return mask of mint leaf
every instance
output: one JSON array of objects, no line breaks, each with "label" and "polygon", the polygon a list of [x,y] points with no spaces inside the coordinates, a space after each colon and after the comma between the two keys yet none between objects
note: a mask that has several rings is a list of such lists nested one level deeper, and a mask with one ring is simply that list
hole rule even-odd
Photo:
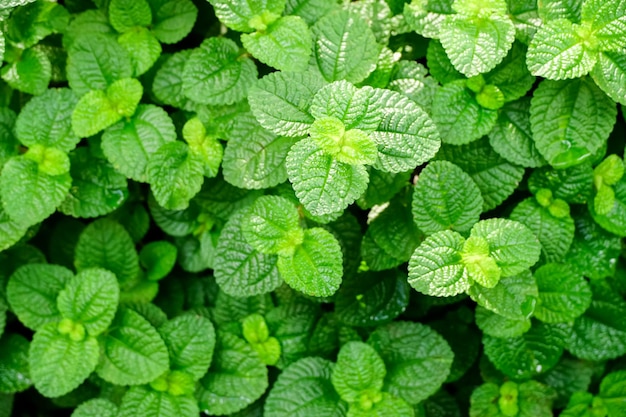
[{"label": "mint leaf", "polygon": [[483,335],[488,335],[497,338],[509,338],[518,337],[529,331],[532,325],[530,318],[523,317],[511,318],[498,314],[479,305],[476,309],[476,314],[475,316],[476,324],[483,333]]},{"label": "mint leaf", "polygon": [[157,378],[168,369],[169,364],[167,347],[156,329],[141,315],[130,309],[123,309],[118,311],[108,332],[104,334],[100,341],[102,353],[96,372],[104,380],[117,385],[136,385],[145,384]]},{"label": "mint leaf", "polygon": [[292,256],[280,256],[277,265],[281,276],[290,287],[309,295],[320,297],[325,297],[334,294],[340,286],[343,271],[341,247],[334,236],[329,232],[319,227],[305,230],[301,245],[296,248]]},{"label": "mint leaf", "polygon": [[413,408],[403,400],[387,393],[382,393],[379,401],[373,404],[370,409],[368,409],[359,405],[352,405],[349,409],[349,415],[356,417],[367,417],[371,416],[376,417],[383,417],[387,415],[392,415],[400,417],[410,417],[414,416]]},{"label": "mint leaf", "polygon": [[310,138],[326,153],[337,159],[340,162],[353,165],[374,163],[378,155],[376,144],[367,133],[359,129],[353,129],[347,130],[342,121],[334,117],[321,117],[314,122],[310,129]]},{"label": "mint leaf", "polygon": [[25,338],[18,334],[4,334],[0,340],[0,362],[2,365],[0,368],[0,392],[5,393],[15,393],[23,391],[32,385],[29,367],[29,352],[30,342]]},{"label": "mint leaf", "polygon": [[108,400],[103,398],[95,398],[82,403],[73,411],[72,417],[116,417],[118,412],[118,408],[115,404]]},{"label": "mint leaf", "polygon": [[242,225],[247,215],[247,210],[236,213],[232,216],[223,228],[218,241],[214,272],[217,283],[224,292],[233,296],[250,296],[269,292],[281,285],[282,281],[277,269],[277,256],[263,254],[255,250],[248,242],[242,229]]},{"label": "mint leaf", "polygon": [[374,348],[362,342],[348,342],[341,347],[337,358],[337,362],[331,376],[332,384],[339,395],[345,402],[352,403],[363,402],[365,398],[375,403],[374,397],[379,396],[383,386],[383,381],[386,373],[385,364]]},{"label": "mint leaf", "polygon": [[56,397],[66,394],[80,385],[93,371],[96,367],[99,355],[98,341],[93,337],[75,340],[68,335],[59,332],[57,323],[47,323],[36,332],[31,343],[29,358],[31,376],[37,391],[48,397]]},{"label": "mint leaf", "polygon": [[609,415],[618,415],[623,412],[624,392],[625,371],[617,371],[609,374],[604,377],[600,385],[599,396],[602,400],[602,404],[608,409]]},{"label": "mint leaf", "polygon": [[378,101],[384,98],[383,91],[373,89],[369,87],[358,88],[344,80],[334,82],[321,88],[315,95],[311,103],[310,113],[316,120],[328,118],[333,118],[338,120],[344,125],[346,129],[359,129],[368,132],[376,129],[380,123],[383,115],[382,107],[377,109]]},{"label": "mint leaf", "polygon": [[187,108],[193,106],[192,102],[186,97],[183,91],[183,72],[185,64],[191,54],[192,50],[183,50],[170,55],[163,54],[161,59],[157,64],[151,89],[152,93],[158,101],[167,104],[180,108]]},{"label": "mint leaf", "polygon": [[[467,231],[478,221],[483,205],[483,201],[480,191],[471,178],[457,166],[447,161],[436,161],[430,163],[420,174],[413,193],[412,208],[413,217],[419,229],[425,233],[429,234],[448,229],[460,231]],[[454,194],[448,193],[457,184],[464,184],[464,187]]]},{"label": "mint leaf", "polygon": [[260,0],[246,1],[238,0],[234,1],[226,0],[211,0],[210,3],[214,7],[216,15],[222,23],[231,29],[241,32],[251,32],[254,30],[250,24],[250,20],[256,16],[260,16],[265,12],[280,16],[285,8],[285,0]]},{"label": "mint leaf", "polygon": [[500,279],[498,283],[492,288],[488,288],[478,285],[474,285],[467,291],[471,298],[481,306],[499,315],[511,320],[524,320],[529,319],[536,307],[538,292],[537,284],[531,272],[527,270],[518,274]]},{"label": "mint leaf", "polygon": [[545,167],[533,171],[528,181],[530,191],[535,195],[542,188],[550,189],[555,198],[564,200],[570,203],[585,203],[591,194],[593,185],[593,171],[590,162],[586,162],[567,169],[558,170],[551,167]]},{"label": "mint leaf", "polygon": [[202,43],[200,47],[194,50],[185,64],[183,75],[183,90],[186,96],[198,103],[214,105],[225,105],[232,104],[244,98],[248,90],[257,78],[257,70],[253,62],[248,58],[240,58],[239,48],[233,41],[225,38],[209,38]]},{"label": "mint leaf", "polygon": [[37,95],[41,95],[46,91],[52,75],[52,70],[50,61],[44,51],[37,47],[26,49],[16,62],[5,66],[0,70],[0,75],[4,81],[13,88],[28,94]]},{"label": "mint leaf", "polygon": [[589,0],[584,2],[581,12],[581,18],[585,24],[589,24],[592,35],[595,39],[597,43],[597,48],[602,51],[618,51],[626,47],[626,43],[623,38],[626,34],[626,6],[620,2],[610,3],[606,3],[595,0]]},{"label": "mint leaf", "polygon": [[167,276],[174,266],[177,258],[177,247],[166,241],[153,241],[142,248],[139,257],[141,264],[146,270],[146,276],[148,280],[157,281]]},{"label": "mint leaf", "polygon": [[148,0],[152,9],[153,23],[152,31],[159,41],[168,44],[177,43],[188,35],[192,29],[196,20],[198,14],[198,10],[194,4],[189,0]]},{"label": "mint leaf", "polygon": [[436,39],[440,38],[440,28],[447,15],[455,14],[455,10],[452,7],[454,0],[434,0],[422,1],[414,0],[404,6],[403,14],[406,21],[410,28],[425,37]]},{"label": "mint leaf", "polygon": [[118,37],[118,42],[127,52],[130,58],[133,70],[132,72],[133,76],[137,77],[143,74],[149,70],[157,60],[161,54],[162,50],[161,46],[155,35],[143,27],[136,26],[130,29]]},{"label": "mint leaf", "polygon": [[539,293],[538,302],[534,314],[539,320],[548,323],[568,322],[573,320],[584,313],[591,303],[592,292],[587,282],[581,275],[575,273],[567,264],[555,264],[553,263],[544,265],[537,269],[534,275],[536,280]]},{"label": "mint leaf", "polygon": [[110,23],[118,32],[122,33],[126,32],[136,26],[148,26],[152,20],[152,15],[150,7],[146,0],[141,0],[131,3],[124,2],[123,0],[111,0],[108,7],[109,19]]},{"label": "mint leaf", "polygon": [[[543,81],[536,90],[531,102],[530,115],[531,127],[534,137],[536,147],[542,155],[553,167],[561,169],[576,165],[593,155],[607,138],[615,122],[616,111],[614,103],[588,78],[569,81]],[[568,122],[560,123],[561,117]]]},{"label": "mint leaf", "polygon": [[618,52],[602,52],[598,54],[598,60],[591,72],[591,75],[596,84],[613,100],[622,104],[626,103],[626,90],[624,87],[624,80],[626,80],[626,55]]},{"label": "mint leaf", "polygon": [[128,417],[140,415],[159,417],[191,416],[199,413],[198,406],[194,400],[187,396],[175,396],[168,392],[158,391],[142,386],[138,386],[128,390],[122,399],[117,417]]},{"label": "mint leaf", "polygon": [[344,10],[330,13],[319,20],[311,29],[313,34],[314,48],[314,61],[320,72],[327,81],[345,80],[352,83],[357,83],[364,80],[375,68],[378,56],[379,48],[373,33],[364,20],[356,14]]}]

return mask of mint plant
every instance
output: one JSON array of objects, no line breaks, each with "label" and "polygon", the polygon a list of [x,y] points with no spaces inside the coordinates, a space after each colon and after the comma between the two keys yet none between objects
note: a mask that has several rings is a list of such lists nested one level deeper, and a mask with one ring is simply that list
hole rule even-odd
[{"label": "mint plant", "polygon": [[0,0],[0,416],[144,417],[251,416],[284,417],[477,417],[626,417],[626,173],[624,144],[626,92],[626,2],[621,0]]}]

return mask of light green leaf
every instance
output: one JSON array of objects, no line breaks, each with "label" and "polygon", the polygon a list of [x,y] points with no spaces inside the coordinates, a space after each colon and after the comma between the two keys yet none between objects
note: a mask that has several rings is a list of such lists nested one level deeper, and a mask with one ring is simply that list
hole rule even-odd
[{"label": "light green leaf", "polygon": [[524,96],[533,86],[535,79],[530,73],[526,66],[526,61],[527,47],[523,44],[519,42],[515,42],[508,54],[498,66],[483,76],[487,85],[496,85],[502,93],[506,102],[514,101]]},{"label": "light green leaf", "polygon": [[143,27],[136,26],[130,29],[118,37],[118,42],[127,52],[130,58],[133,71],[132,73],[135,78],[143,74],[151,68],[157,60],[161,54],[162,49],[160,43],[152,33]]},{"label": "light green leaf", "polygon": [[133,417],[137,416],[164,417],[195,416],[199,414],[198,406],[195,400],[188,396],[175,396],[167,392],[156,391],[148,387],[140,386],[129,389],[122,399],[117,417]]},{"label": "light green leaf", "polygon": [[313,357],[308,357],[295,362],[283,370],[271,389],[264,405],[264,415],[268,417],[308,417],[314,415],[333,417],[344,417],[347,407],[337,394],[330,380],[334,364],[321,358]]},{"label": "light green leaf", "polygon": [[434,394],[441,386],[448,376],[453,359],[453,353],[445,339],[429,327],[421,324],[403,321],[397,321],[378,328],[370,336],[367,343],[375,348],[385,363],[387,370],[384,389],[413,405],[422,401]]},{"label": "light green leaf", "polygon": [[244,47],[261,62],[282,71],[303,71],[307,69],[312,50],[312,38],[306,22],[297,16],[284,16],[267,26],[267,30],[242,35],[241,40]]},{"label": "light green leaf", "polygon": [[193,157],[194,157],[202,162],[205,177],[213,177],[217,176],[223,155],[223,149],[219,140],[212,135],[207,135],[206,129],[200,119],[196,118],[192,118],[185,123],[182,130],[183,137],[189,146],[189,150]]},{"label": "light green leaf", "polygon": [[104,90],[115,81],[132,76],[132,67],[130,58],[122,46],[112,37],[96,33],[87,35],[83,34],[77,37],[68,52],[67,71],[67,77],[71,88],[79,97],[93,90]]},{"label": "light green leaf", "polygon": [[89,268],[81,271],[67,281],[65,287],[59,294],[57,301],[59,312],[64,319],[69,319],[84,326],[89,336],[97,336],[108,328],[112,321],[118,304],[120,294],[119,285],[114,274],[101,268]]},{"label": "light green leaf", "polygon": [[377,90],[382,92],[377,103],[383,109],[383,116],[381,122],[374,132],[370,133],[370,137],[377,143],[379,153],[378,160],[375,165],[376,169],[394,173],[411,170],[431,159],[440,147],[440,141],[437,127],[425,111],[409,99],[399,93],[383,90]]},{"label": "light green leaf", "polygon": [[603,51],[622,51],[626,46],[626,4],[621,1],[606,2],[597,0],[588,0],[582,3],[581,18],[584,23],[589,25],[589,29],[592,33],[590,36],[596,41],[598,50]]},{"label": "light green leaf", "polygon": [[[413,194],[412,205],[412,212],[414,220],[420,230],[427,234],[449,229],[460,231],[467,231],[478,221],[484,203],[480,191],[469,175],[452,163],[445,161],[435,161],[430,163],[419,175]],[[463,187],[457,187],[462,183]]]},{"label": "light green leaf", "polygon": [[342,121],[334,117],[321,117],[314,122],[310,129],[310,137],[325,153],[334,157],[340,162],[353,165],[362,164],[371,164],[375,162],[378,155],[377,146],[367,133],[359,129],[353,129],[347,130]]},{"label": "light green leaf", "polygon": [[570,203],[585,203],[592,192],[593,184],[593,171],[590,161],[565,169],[555,169],[548,166],[533,170],[531,175],[528,180],[529,189],[534,195],[542,188],[551,190],[554,198],[561,199]]},{"label": "light green leaf", "polygon": [[146,279],[153,281],[157,281],[167,276],[174,266],[177,258],[177,248],[168,241],[153,241],[144,246],[141,250],[139,257],[141,264],[146,270]]},{"label": "light green leaf", "polygon": [[506,104],[499,110],[498,119],[496,124],[489,134],[489,142],[493,149],[501,156],[510,162],[525,167],[534,168],[542,166],[546,164],[546,162],[537,149],[533,140],[530,122],[530,98],[522,98],[522,99]]},{"label": "light green leaf", "polygon": [[438,84],[434,77],[430,76],[428,70],[425,66],[414,61],[402,60],[394,63],[390,80],[387,87],[390,90],[398,92],[409,98],[425,110],[430,111],[435,92],[438,88]]},{"label": "light green leaf", "polygon": [[89,337],[83,340],[77,341],[58,332],[56,323],[48,323],[39,329],[35,334],[31,343],[29,354],[29,358],[31,377],[37,390],[43,395],[49,397],[58,397],[68,393],[78,387],[95,369],[99,359],[99,349],[97,340],[93,337]]},{"label": "light green leaf", "polygon": [[529,381],[518,384],[510,381],[504,383],[501,387],[493,383],[487,383],[480,386],[473,391],[470,400],[470,417],[498,417],[509,416],[515,412],[519,417],[549,417],[553,415],[552,408],[552,401],[554,397],[553,391],[550,387],[535,381]]},{"label": "light green leaf", "polygon": [[[178,248],[178,263],[185,271],[192,272],[200,272],[209,268],[213,269],[217,267],[215,261],[217,254],[217,250],[218,238],[220,234],[219,231],[211,231],[205,230],[198,235],[191,235],[176,239],[175,242]],[[198,228],[207,228],[206,224],[200,224]]]},{"label": "light green leaf", "polygon": [[541,246],[532,231],[522,224],[518,222],[510,220],[498,218],[494,218],[478,222],[472,229],[471,236],[484,238],[488,242],[489,248],[489,256],[494,258],[504,277],[518,274],[532,266],[539,260]]},{"label": "light green leaf", "polygon": [[582,78],[569,81],[556,81],[544,80],[535,91],[531,102],[530,115],[531,126],[536,147],[542,155],[553,167],[561,169],[576,165],[589,158],[598,150],[607,139],[615,123],[616,113],[615,103],[608,97],[588,78]]},{"label": "light green leaf", "polygon": [[[414,417],[414,409],[404,400],[385,392],[381,394],[380,400],[375,403],[369,408],[362,408],[362,406],[357,403],[351,404],[346,417],[384,417],[391,415],[398,417]],[[370,403],[366,403],[367,407]]]},{"label": "light green leaf", "polygon": [[198,103],[213,105],[225,105],[232,104],[241,100],[246,96],[248,90],[257,78],[257,68],[250,58],[240,57],[239,47],[230,39],[218,37],[213,37],[205,40],[198,48],[194,50],[185,64],[183,75],[183,90],[186,96]]},{"label": "light green leaf", "polygon": [[476,324],[483,334],[498,338],[509,338],[518,337],[524,334],[531,328],[532,324],[530,318],[509,318],[496,313],[479,305],[475,311],[475,320]]},{"label": "light green leaf", "polygon": [[626,83],[626,54],[618,52],[601,52],[598,56],[598,61],[592,70],[591,75],[596,84],[610,97],[614,100],[622,104],[626,104],[626,89],[624,86]]},{"label": "light green leaf", "polygon": [[383,94],[384,90],[376,90],[369,87],[358,88],[346,81],[341,80],[332,83],[321,88],[315,95],[311,104],[310,111],[311,115],[316,119],[320,119],[329,117],[336,118],[344,124],[346,129],[361,129],[367,132],[374,130],[379,126],[383,116],[382,104],[377,102],[384,98]]},{"label": "light green leaf", "polygon": [[476,140],[489,133],[495,125],[498,118],[498,112],[480,106],[470,90],[465,87],[465,81],[452,81],[436,91],[433,103],[432,116],[441,136],[441,140],[445,143],[456,145],[466,144]]},{"label": "light green leaf", "polygon": [[542,25],[533,38],[529,46],[527,57],[527,65],[533,75],[555,80],[559,80],[580,77],[588,73],[594,66],[597,60],[597,54],[586,42],[581,32],[585,30],[584,26],[576,25],[565,19],[556,19]]},{"label": "light green leaf", "polygon": [[307,210],[316,215],[330,214],[342,210],[357,199],[366,189],[368,181],[368,175],[366,169],[361,165],[350,165],[339,162],[319,149],[313,141],[307,138],[300,141],[292,147],[287,157],[286,164],[288,175],[297,196]]},{"label": "light green leaf", "polygon": [[310,126],[314,120],[310,113],[311,104],[315,95],[324,85],[323,79],[314,72],[291,73],[287,72],[274,72],[265,76],[250,90],[248,98],[252,112],[263,127],[278,135],[296,137],[306,135]]},{"label": "light green leaf", "polygon": [[193,50],[186,49],[175,53],[171,55],[164,54],[158,62],[151,89],[152,93],[158,101],[178,108],[190,108],[194,104],[184,95],[183,88],[183,73],[185,64]]},{"label": "light green leaf", "polygon": [[559,19],[567,19],[573,22],[579,23],[581,19],[581,11],[583,0],[550,0],[548,1],[542,2],[535,5],[538,16],[542,21],[551,21]]},{"label": "light green leaf", "polygon": [[[589,210],[593,218],[601,227],[610,232],[621,237],[626,236],[626,176],[622,176],[620,180],[611,187],[605,184],[609,181],[605,177],[603,186],[601,187],[593,200],[590,199],[588,204]],[[601,190],[609,190],[613,191],[612,199],[607,199],[608,206],[602,214],[595,206],[596,202],[601,198]],[[623,163],[621,159],[616,159],[621,166],[621,170],[623,173]]]},{"label": "light green leaf", "polygon": [[457,70],[469,77],[490,71],[506,56],[512,45],[515,38],[515,28],[508,15],[495,13],[485,17],[470,17],[459,14],[446,16],[441,25],[439,34],[441,42],[452,63]]},{"label": "light green leaf", "polygon": [[128,177],[137,181],[145,182],[147,163],[160,147],[176,140],[176,134],[172,120],[162,108],[151,105],[139,105],[131,120],[124,120],[106,129],[102,137],[102,150],[106,156],[117,170]]},{"label": "light green leaf", "polygon": [[285,15],[297,15],[303,18],[309,25],[313,25],[315,23],[322,17],[331,11],[338,8],[338,4],[324,0],[287,0],[284,12]]},{"label": "light green leaf", "polygon": [[584,313],[586,309],[590,306],[592,294],[588,283],[583,277],[575,272],[566,264],[560,264],[550,263],[542,266],[536,270],[534,275],[536,280],[539,293],[538,303],[535,309],[534,315],[540,320],[547,323],[555,323],[572,321]]},{"label": "light green leaf", "polygon": [[109,20],[111,24],[118,32],[123,33],[128,31],[137,26],[142,26],[144,27],[150,25],[152,21],[152,15],[150,7],[146,0],[139,0],[131,2],[127,2],[123,0],[111,0],[108,6]]},{"label": "light green leaf", "polygon": [[380,48],[371,30],[365,21],[358,15],[343,10],[330,13],[322,18],[311,28],[314,42],[314,61],[317,67],[326,80],[330,82],[340,80],[346,80],[353,83],[357,83],[365,79],[375,68]]},{"label": "light green leaf", "polygon": [[437,155],[437,159],[448,160],[458,166],[471,177],[481,191],[484,202],[483,211],[491,210],[499,205],[515,191],[521,181],[524,174],[524,169],[508,162],[497,154],[491,147],[486,138],[463,146],[443,146]]},{"label": "light green leaf", "polygon": [[434,79],[443,85],[445,85],[453,81],[466,79],[466,77],[454,68],[445,50],[439,41],[433,38],[428,45],[426,57],[428,69]]},{"label": "light green leaf", "polygon": [[195,379],[200,379],[207,371],[211,362],[215,345],[215,331],[211,321],[203,317],[189,314],[177,317],[169,321],[158,329],[168,348],[170,357],[170,369],[176,371],[182,371],[189,374]]},{"label": "light green leaf", "polygon": [[152,31],[161,42],[168,44],[177,43],[188,35],[191,31],[196,21],[198,10],[191,0],[148,0],[152,9],[153,21]]},{"label": "light green leaf", "polygon": [[335,293],[340,286],[343,271],[341,247],[334,236],[329,232],[321,228],[305,229],[303,243],[298,246],[291,257],[280,256],[277,265],[281,276],[289,286],[308,295],[319,297],[326,297]]},{"label": "light green leaf", "polygon": [[167,347],[156,329],[144,318],[133,310],[123,309],[117,313],[109,331],[101,339],[101,358],[96,371],[99,376],[106,381],[119,385],[136,385],[145,384],[155,379],[168,370],[169,364]]},{"label": "light green leaf", "polygon": [[337,392],[343,400],[349,403],[354,403],[363,401],[364,397],[373,402],[376,397],[380,395],[383,385],[384,378],[386,374],[385,364],[374,348],[362,342],[348,342],[342,346],[337,357],[337,362],[331,376],[331,380],[334,387]]},{"label": "light green leaf", "polygon": [[440,28],[447,15],[456,13],[452,7],[454,0],[414,0],[404,6],[403,14],[406,21],[410,28],[425,37],[436,39],[440,38]]},{"label": "light green leaf", "polygon": [[239,297],[250,296],[269,292],[281,285],[282,281],[277,269],[277,256],[262,254],[249,245],[241,226],[247,214],[247,210],[233,214],[222,230],[218,243],[214,271],[216,282],[224,292],[230,295]]},{"label": "light green leaf", "polygon": [[202,162],[192,154],[187,145],[180,141],[176,141],[162,146],[151,156],[147,166],[147,178],[156,201],[165,208],[171,210],[181,210],[188,207],[190,199],[194,197],[201,189],[204,179]]},{"label": "light green leaf", "polygon": [[623,370],[619,371],[613,372],[605,376],[601,382],[598,396],[602,399],[602,403],[608,411],[608,415],[617,417],[623,415],[624,409],[624,405],[626,394],[626,388],[625,384],[626,374]]},{"label": "light green leaf", "polygon": [[17,61],[9,65],[5,65],[0,71],[1,76],[11,87],[28,94],[37,95],[43,94],[46,90],[50,81],[52,74],[52,69],[50,61],[47,55],[41,48],[33,47],[25,50]]},{"label": "light green leaf", "polygon": [[112,220],[104,218],[90,223],[81,234],[76,245],[74,263],[78,271],[96,267],[105,269],[114,273],[119,281],[123,290],[136,279],[139,273],[138,258],[134,243],[126,230],[118,223]]},{"label": "light green leaf", "polygon": [[409,262],[409,284],[415,289],[423,294],[440,297],[457,295],[466,291],[470,286],[468,273],[462,262],[460,254],[463,248],[464,238],[459,234],[449,230],[438,232],[426,238],[413,254]]},{"label": "light green leaf", "polygon": [[70,172],[73,182],[65,201],[59,207],[59,211],[75,217],[96,217],[110,213],[122,205],[128,196],[127,183],[126,178],[115,170],[107,160],[93,155],[97,151],[82,147],[70,152],[70,161],[71,165]]},{"label": "light green leaf", "polygon": [[44,94],[32,98],[21,110],[15,125],[15,133],[20,142],[25,146],[41,145],[48,147],[53,147],[66,152],[72,150],[80,140],[71,129],[71,114],[78,100],[72,91],[68,89],[49,89]]},{"label": "light green leaf", "polygon": [[257,353],[243,340],[232,334],[224,332],[218,332],[214,356],[209,372],[201,379],[199,388],[196,393],[200,409],[208,414],[221,415],[230,414],[239,411],[260,398],[267,388],[268,384],[268,377],[267,368],[261,361]]},{"label": "light green leaf", "polygon": [[118,406],[107,399],[101,398],[95,398],[84,402],[77,407],[73,412],[71,417],[116,417],[118,414]]},{"label": "light green leaf", "polygon": [[24,236],[27,231],[28,227],[21,225],[7,214],[3,207],[0,198],[0,251],[7,249],[16,243]]},{"label": "light green leaf", "polygon": [[73,276],[72,272],[68,269],[59,265],[37,264],[29,264],[19,267],[11,276],[6,287],[6,296],[12,310],[17,316],[21,323],[33,330],[37,330],[47,323],[58,322],[61,317],[57,305],[57,298],[59,293]]},{"label": "light green leaf", "polygon": [[528,269],[519,274],[503,278],[492,288],[488,288],[478,285],[474,285],[467,291],[471,298],[481,306],[495,313],[511,320],[524,320],[529,318],[534,311],[538,293],[537,285],[533,276]]},{"label": "light green leaf", "polygon": [[297,248],[303,241],[304,233],[300,225],[300,218],[296,207],[287,199],[277,196],[262,196],[255,201],[247,212],[242,225],[242,232],[248,243],[259,252],[269,254],[277,254],[283,256],[292,256]]},{"label": "light green leaf", "polygon": [[0,340],[0,392],[7,394],[20,392],[25,390],[32,385],[29,367],[29,359],[28,355],[29,351],[30,343],[27,339],[20,335],[7,333]]},{"label": "light green leaf", "polygon": [[254,30],[249,22],[253,17],[263,15],[265,12],[271,15],[280,16],[285,8],[285,0],[209,0],[215,10],[215,14],[222,23],[229,28],[239,32],[251,32]]},{"label": "light green leaf", "polygon": [[[22,227],[28,227],[42,221],[55,212],[56,208],[64,199],[71,186],[71,178],[69,174],[69,160],[65,154],[53,148],[30,151],[24,155],[13,158],[5,164],[0,177],[0,192],[4,210],[7,215]],[[48,174],[45,170],[58,172],[55,174]],[[46,160],[46,156],[55,158]],[[39,162],[30,158],[39,158]]]}]

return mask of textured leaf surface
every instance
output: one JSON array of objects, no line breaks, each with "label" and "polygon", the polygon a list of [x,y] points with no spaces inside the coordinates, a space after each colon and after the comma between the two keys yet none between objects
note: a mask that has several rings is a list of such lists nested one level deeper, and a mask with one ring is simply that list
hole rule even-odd
[{"label": "textured leaf surface", "polygon": [[196,20],[198,14],[198,10],[190,0],[153,0],[148,2],[150,2],[152,10],[154,25],[153,23],[152,31],[161,42],[169,44],[177,43],[188,35],[192,29]]},{"label": "textured leaf surface", "polygon": [[602,52],[598,54],[598,60],[591,72],[591,75],[596,84],[610,97],[615,101],[624,105],[626,102],[626,70],[626,54],[615,52]]},{"label": "textured leaf surface", "polygon": [[265,11],[278,15],[282,14],[285,4],[285,0],[254,0],[250,1],[238,0],[233,1],[229,0],[211,0],[210,2],[214,8],[216,15],[222,23],[231,29],[241,32],[250,32],[254,30],[249,24],[249,20],[255,16],[260,16]]},{"label": "textured leaf surface", "polygon": [[198,405],[193,399],[187,396],[174,396],[167,392],[161,392],[155,391],[147,387],[139,386],[141,387],[132,387],[123,397],[120,406],[118,417],[131,417],[141,415],[159,417],[194,416],[199,414]]},{"label": "textured leaf surface", "polygon": [[360,400],[361,396],[371,395],[380,392],[383,386],[384,377],[386,373],[385,364],[374,348],[362,342],[349,342],[340,349],[337,359],[337,362],[331,376],[331,380],[334,387],[337,392],[343,400],[349,403],[354,403]]},{"label": "textured leaf surface", "polygon": [[447,342],[437,333],[427,326],[417,323],[399,321],[380,327],[369,336],[368,343],[375,348],[384,361],[387,368],[387,374],[385,380],[385,390],[403,399],[410,404],[415,404],[429,397],[439,389],[449,374],[453,358],[453,354]]},{"label": "textured leaf surface", "polygon": [[413,217],[419,229],[425,233],[430,234],[448,229],[460,231],[467,231],[478,221],[483,205],[483,201],[480,191],[469,175],[452,163],[445,161],[435,161],[430,163],[420,174],[413,193],[412,208]]},{"label": "textured leaf surface", "polygon": [[4,66],[0,71],[0,75],[11,87],[28,94],[39,95],[44,93],[50,82],[52,69],[48,58],[44,51],[39,48],[35,47],[26,49],[18,60],[12,64]]},{"label": "textured leaf surface", "polygon": [[468,293],[472,299],[485,308],[497,314],[512,320],[517,320],[528,319],[534,311],[538,294],[538,289],[534,278],[530,271],[526,270],[519,274],[503,278],[492,288],[475,285],[470,288]]},{"label": "textured leaf surface", "polygon": [[139,0],[131,2],[127,2],[123,0],[111,0],[108,8],[109,16],[109,20],[111,24],[118,32],[123,33],[131,29],[136,26],[148,26],[152,20],[152,15],[150,7],[146,0]]},{"label": "textured leaf surface", "polygon": [[535,271],[534,275],[536,280],[539,293],[538,302],[534,314],[538,319],[548,323],[568,322],[573,320],[584,313],[586,309],[590,306],[592,293],[587,281],[580,275],[576,274],[567,264],[553,264],[544,265]]},{"label": "textured leaf surface", "polygon": [[155,63],[161,54],[162,50],[161,46],[155,35],[143,27],[133,27],[118,38],[118,42],[127,52],[130,58],[133,71],[133,76],[137,77],[147,72]]},{"label": "textured leaf surface", "polygon": [[440,37],[440,32],[441,26],[447,15],[456,13],[452,7],[454,0],[429,0],[427,1],[412,1],[404,6],[404,17],[411,29],[425,37],[437,39]]},{"label": "textured leaf surface", "polygon": [[5,393],[15,393],[23,391],[32,385],[29,367],[29,352],[30,342],[25,338],[18,334],[4,334],[0,341],[0,392]]},{"label": "textured leaf surface", "polygon": [[536,146],[540,153],[553,167],[561,169],[575,165],[592,156],[605,142],[615,123],[616,111],[615,105],[588,77],[569,81],[543,81],[536,90],[531,102],[530,115],[531,126]]},{"label": "textured leaf surface", "polygon": [[72,417],[116,417],[118,412],[118,408],[115,404],[108,400],[103,398],[95,398],[87,401],[79,405],[73,412]]}]

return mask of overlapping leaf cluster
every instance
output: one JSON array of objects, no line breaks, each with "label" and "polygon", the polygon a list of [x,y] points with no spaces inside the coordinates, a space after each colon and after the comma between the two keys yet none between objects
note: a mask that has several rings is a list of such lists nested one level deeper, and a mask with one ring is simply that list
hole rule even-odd
[{"label": "overlapping leaf cluster", "polygon": [[64,413],[73,417],[316,416],[626,417],[626,226],[625,123],[618,106],[626,104],[626,0],[239,0],[0,0],[0,417]]}]

